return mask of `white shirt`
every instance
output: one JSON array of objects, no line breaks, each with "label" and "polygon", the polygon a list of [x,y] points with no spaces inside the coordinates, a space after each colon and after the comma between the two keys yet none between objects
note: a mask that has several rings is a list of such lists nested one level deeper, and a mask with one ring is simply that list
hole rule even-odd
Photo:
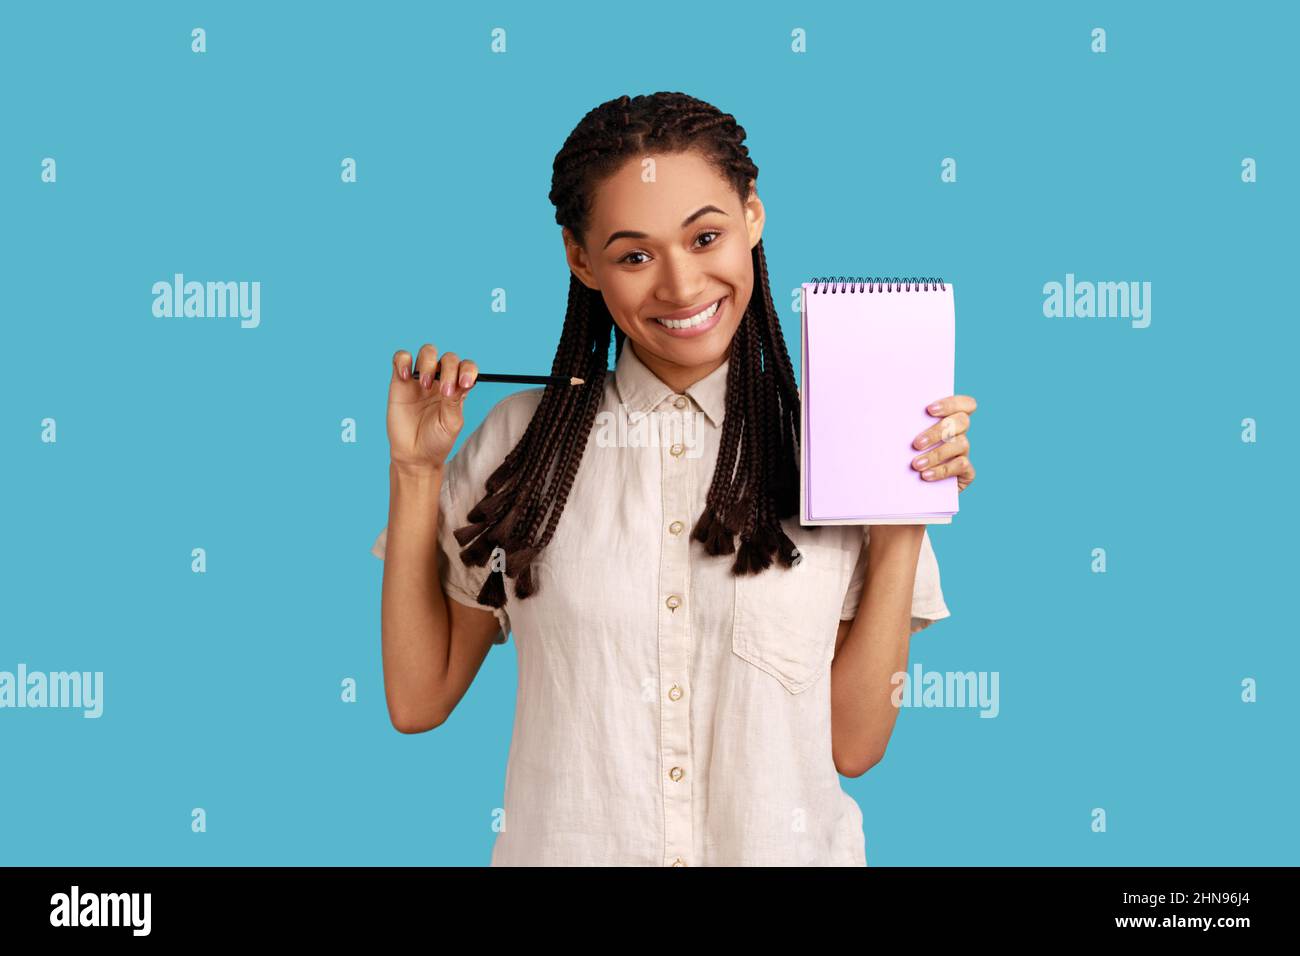
[{"label": "white shirt", "polygon": [[[842,787],[831,751],[831,666],[838,622],[854,618],[862,591],[869,529],[863,526],[803,527],[795,516],[782,526],[805,557],[790,570],[777,563],[756,576],[732,577],[733,555],[713,557],[689,536],[711,483],[725,407],[727,362],[679,396],[638,359],[629,341],[622,349],[555,535],[532,565],[540,590],[521,602],[506,578],[507,605],[494,611],[502,627],[497,644],[516,634],[519,682],[505,784],[504,825],[493,846],[491,865],[866,865],[862,813]],[[523,434],[544,390],[533,387],[498,401],[446,466],[440,500],[439,561],[445,594],[473,607],[489,568],[466,568],[451,530],[467,524],[466,514],[484,495],[485,481]],[[923,539],[912,606],[913,626],[951,616],[942,596],[937,563],[927,532]],[[652,411],[642,423],[681,430],[662,443],[653,427],[638,432],[635,413]],[[620,401],[628,431],[618,445]],[[371,550],[383,558],[386,526]]]}]

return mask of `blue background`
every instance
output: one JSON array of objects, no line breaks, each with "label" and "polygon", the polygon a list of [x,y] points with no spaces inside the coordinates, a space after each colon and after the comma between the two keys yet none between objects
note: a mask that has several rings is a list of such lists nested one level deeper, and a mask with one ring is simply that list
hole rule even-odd
[{"label": "blue background", "polygon": [[[4,5],[0,23],[0,213],[5,345],[0,351],[5,543],[0,669],[104,671],[104,717],[87,721],[78,710],[0,710],[0,864],[486,864],[502,793],[517,677],[513,642],[494,650],[452,719],[432,733],[403,737],[387,722],[380,657],[380,563],[368,550],[387,519],[386,395],[392,352],[430,342],[498,369],[548,371],[564,314],[568,274],[548,194],[553,156],[584,112],[617,95],[682,89],[737,116],[759,168],[772,287],[798,367],[798,326],[790,291],[813,275],[940,275],[957,289],[957,390],[980,401],[970,435],[978,477],[952,526],[931,529],[951,617],[913,637],[911,660],[927,669],[1000,672],[1000,717],[960,709],[904,710],[883,763],[845,785],[863,807],[870,864],[1288,864],[1297,862],[1294,680],[1300,671],[1290,600],[1294,440],[1283,432],[1294,379],[1295,17],[1291,4],[957,4],[533,5],[170,3]],[[262,322],[153,318],[151,285],[178,272],[194,280],[260,280]],[[1080,280],[1152,282],[1151,321],[1044,318],[1042,285],[1070,273]],[[463,440],[495,401],[520,386],[480,384],[469,400]],[[190,572],[190,548],[207,548],[207,574]],[[359,703],[339,702],[344,677],[359,681]],[[358,183],[339,182],[344,156],[357,158]],[[58,444],[39,441],[44,417],[58,419]],[[507,29],[508,53],[490,53],[492,28]],[[1108,573],[1090,573],[1092,548],[1107,549]],[[958,182],[940,182],[940,160],[957,158]],[[791,29],[808,30],[808,53],[791,53]],[[43,157],[58,160],[57,184],[40,182]],[[208,832],[191,833],[191,808],[207,810]],[[1106,28],[1108,53],[1090,52],[1094,26]],[[1259,681],[1258,703],[1240,702],[1245,677]],[[1244,417],[1258,420],[1258,443],[1240,441]],[[207,29],[207,53],[190,52],[194,26]],[[508,313],[489,310],[495,287],[508,290]],[[1106,809],[1108,832],[1091,832],[1091,808]],[[1258,183],[1240,181],[1245,156],[1257,159]],[[356,444],[339,441],[346,417],[358,421]]]}]

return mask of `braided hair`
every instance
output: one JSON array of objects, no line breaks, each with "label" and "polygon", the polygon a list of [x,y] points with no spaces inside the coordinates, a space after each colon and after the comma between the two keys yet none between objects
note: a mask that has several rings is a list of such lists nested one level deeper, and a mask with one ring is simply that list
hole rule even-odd
[{"label": "braided hair", "polygon": [[[735,554],[732,574],[756,574],[772,566],[774,556],[788,569],[798,560],[798,552],[779,521],[796,513],[798,501],[799,398],[792,366],[770,290],[762,240],[753,247],[754,293],[730,345],[725,411],[716,466],[704,509],[690,533],[713,556]],[[605,388],[611,331],[618,361],[626,335],[614,322],[599,290],[588,288],[571,273],[567,311],[550,374],[585,379],[581,386],[547,384],[524,435],[486,481],[486,496],[467,513],[469,524],[454,531],[464,564],[482,567],[498,546],[505,554],[504,575],[513,578],[516,598],[525,599],[539,590],[532,563],[552,538],[575,479]],[[591,110],[570,134],[554,161],[550,199],[556,208],[556,221],[584,245],[596,186],[630,158],[652,151],[671,153],[693,150],[705,157],[745,201],[759,170],[749,157],[744,130],[731,115],[682,92],[663,92],[613,99]],[[491,572],[477,597],[478,604],[499,609],[506,601],[504,576]]]}]

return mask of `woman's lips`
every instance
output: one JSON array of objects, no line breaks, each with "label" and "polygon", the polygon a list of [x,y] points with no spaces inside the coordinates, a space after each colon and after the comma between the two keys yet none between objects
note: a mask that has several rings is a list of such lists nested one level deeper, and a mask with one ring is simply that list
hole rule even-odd
[{"label": "woman's lips", "polygon": [[722,297],[712,317],[694,327],[682,328],[669,328],[653,318],[649,321],[662,332],[670,336],[686,338],[702,335],[717,325],[729,305],[729,294]]}]

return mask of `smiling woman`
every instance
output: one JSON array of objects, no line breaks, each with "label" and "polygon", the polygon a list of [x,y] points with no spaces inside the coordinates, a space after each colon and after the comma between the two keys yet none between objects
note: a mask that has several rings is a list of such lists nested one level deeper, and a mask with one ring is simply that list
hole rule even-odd
[{"label": "smiling woman", "polygon": [[[568,306],[551,374],[583,378],[585,385],[520,391],[495,405],[455,456],[422,472],[404,449],[452,447],[464,392],[442,399],[401,376],[411,357],[399,352],[390,386],[389,424],[395,467],[415,478],[393,481],[392,542],[381,535],[375,553],[385,558],[385,679],[390,709],[407,731],[437,727],[464,695],[497,633],[516,635],[519,683],[504,802],[506,820],[492,850],[493,865],[866,865],[861,810],[840,785],[839,773],[859,774],[877,758],[889,733],[889,681],[908,639],[909,621],[949,617],[924,528],[884,528],[870,542],[863,526],[804,527],[798,523],[799,392],[768,281],[755,167],[735,118],[680,92],[605,102],[582,119],[555,159],[551,193],[571,273]],[[697,455],[684,443],[613,441],[593,424],[624,408],[639,415],[696,414],[703,423]],[[449,607],[403,617],[403,601],[428,605],[428,581],[440,582]],[[477,367],[448,352],[441,377],[448,382]],[[832,740],[832,693],[840,730]]]},{"label": "smiling woman", "polygon": [[[646,364],[670,386],[697,379],[715,369],[727,355],[751,297],[764,215],[750,178],[741,191],[717,173],[717,164],[696,148],[674,152],[654,150],[639,162],[628,162],[601,183],[600,195],[586,228],[569,224],[563,229],[570,265],[576,280],[599,292],[620,332],[632,339]],[[580,236],[605,237],[598,255],[590,255]],[[650,230],[619,228],[614,216],[649,225]],[[678,209],[693,210],[678,223],[675,214]]]}]

